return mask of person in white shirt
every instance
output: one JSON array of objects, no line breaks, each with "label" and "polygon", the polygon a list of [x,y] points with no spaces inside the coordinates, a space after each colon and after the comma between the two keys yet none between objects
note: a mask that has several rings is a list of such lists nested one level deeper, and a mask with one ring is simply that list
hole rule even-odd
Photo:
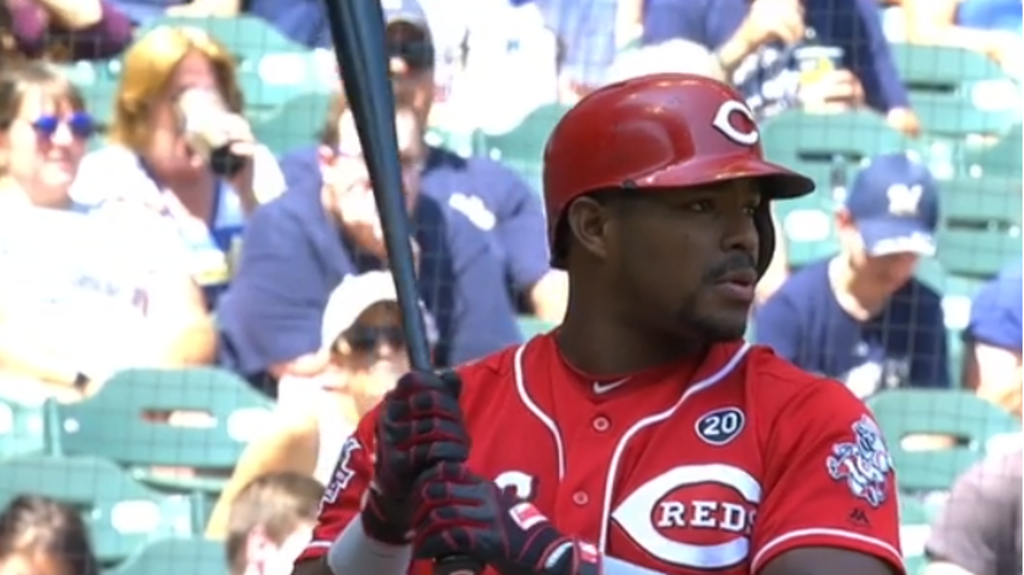
[{"label": "person in white shirt", "polygon": [[[230,503],[241,489],[256,477],[269,473],[287,471],[309,475],[326,484],[330,479],[343,444],[361,417],[374,406],[399,377],[410,369],[393,278],[389,272],[373,271],[362,274],[347,276],[331,294],[324,312],[322,327],[322,343],[318,366],[309,366],[309,376],[286,376],[279,381],[279,403],[274,423],[262,437],[249,444],[240,459],[231,478],[215,508],[207,528],[207,537],[221,538],[225,529]],[[437,334],[432,320],[421,305],[431,346],[436,342]]]}]

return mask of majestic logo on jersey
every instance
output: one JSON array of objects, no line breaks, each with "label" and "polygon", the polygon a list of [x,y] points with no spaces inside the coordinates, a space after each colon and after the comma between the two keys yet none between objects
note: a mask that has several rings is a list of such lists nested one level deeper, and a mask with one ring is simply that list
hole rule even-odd
[{"label": "majestic logo on jersey", "polygon": [[695,431],[702,440],[712,445],[721,446],[727,444],[740,434],[745,424],[745,414],[738,408],[731,407],[713,410],[698,419],[695,425]]},{"label": "majestic logo on jersey", "polygon": [[624,499],[612,513],[612,518],[635,542],[652,556],[668,564],[701,569],[721,569],[740,564],[748,559],[750,548],[750,533],[762,493],[759,481],[743,469],[728,464],[705,464],[675,467],[653,478]]},{"label": "majestic logo on jersey", "polygon": [[354,452],[362,448],[359,442],[354,436],[350,436],[343,445],[340,455],[330,481],[324,492],[321,504],[334,503],[342,491],[347,488],[352,479],[355,475],[355,471],[350,466],[352,457]]},{"label": "majestic logo on jersey", "polygon": [[877,424],[864,414],[860,419],[851,426],[854,433],[854,441],[833,444],[832,455],[827,458],[827,468],[831,477],[838,481],[845,481],[851,492],[857,497],[866,501],[873,507],[879,507],[887,498],[888,484],[893,468],[892,461]]},{"label": "majestic logo on jersey", "polygon": [[758,143],[760,136],[753,114],[744,103],[734,100],[727,100],[720,106],[713,119],[712,125],[730,140],[741,145],[752,146]]}]

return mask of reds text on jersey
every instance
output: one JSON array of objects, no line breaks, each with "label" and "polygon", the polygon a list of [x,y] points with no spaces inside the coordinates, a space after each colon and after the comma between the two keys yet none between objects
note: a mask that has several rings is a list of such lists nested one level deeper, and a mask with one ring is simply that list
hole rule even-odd
[{"label": "reds text on jersey", "polygon": [[[788,549],[809,546],[839,547],[877,556],[902,573],[895,480],[888,451],[876,425],[863,404],[838,383],[814,378],[773,355],[770,350],[740,342],[715,346],[700,364],[675,363],[616,381],[592,382],[562,361],[552,336],[546,335],[459,369],[464,382],[462,404],[473,446],[469,464],[473,470],[534,503],[562,531],[589,539],[609,555],[667,574],[749,575]],[[327,488],[315,536],[299,560],[323,557],[335,537],[355,516],[372,470],[372,413],[343,448],[332,484]],[[409,573],[428,574],[427,565],[414,565]]]}]

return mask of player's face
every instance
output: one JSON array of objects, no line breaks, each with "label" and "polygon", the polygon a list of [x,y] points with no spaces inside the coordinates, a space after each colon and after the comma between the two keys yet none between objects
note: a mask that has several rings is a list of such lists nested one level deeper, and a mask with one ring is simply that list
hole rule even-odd
[{"label": "player's face", "polygon": [[741,180],[705,187],[643,194],[636,204],[623,211],[621,229],[615,234],[618,247],[614,252],[617,280],[627,293],[622,294],[638,302],[636,309],[644,321],[662,330],[689,338],[707,341],[735,339],[744,335],[749,309],[754,299],[759,238],[753,214],[761,201],[761,195],[753,181]]}]

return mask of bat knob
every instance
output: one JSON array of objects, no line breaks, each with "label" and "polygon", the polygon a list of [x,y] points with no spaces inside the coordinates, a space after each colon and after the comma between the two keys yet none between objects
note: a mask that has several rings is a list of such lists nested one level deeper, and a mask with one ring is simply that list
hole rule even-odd
[{"label": "bat knob", "polygon": [[480,575],[484,570],[484,565],[478,560],[472,557],[466,556],[449,556],[437,560],[434,564],[433,575]]}]

